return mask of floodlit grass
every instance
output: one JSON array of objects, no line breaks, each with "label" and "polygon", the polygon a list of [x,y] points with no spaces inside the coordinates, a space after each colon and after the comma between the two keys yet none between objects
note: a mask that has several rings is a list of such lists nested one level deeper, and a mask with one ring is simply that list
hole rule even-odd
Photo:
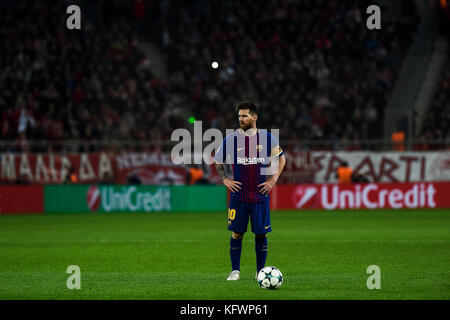
[{"label": "floodlit grass", "polygon": [[[230,271],[229,246],[230,232],[226,230],[227,213],[182,213],[21,215],[0,216],[0,299],[268,299],[450,299],[450,210],[387,210],[382,211],[272,211],[272,231],[268,238],[269,251],[266,265],[274,265],[282,271],[285,281],[279,290],[272,291],[260,289],[254,279],[256,268],[253,236],[249,231],[244,238],[241,265],[241,281],[227,283],[226,278]],[[365,271],[370,264],[381,267],[381,290],[368,290],[365,284],[369,275]],[[65,284],[69,275],[65,271],[72,264],[81,268],[81,290],[69,290]]]}]

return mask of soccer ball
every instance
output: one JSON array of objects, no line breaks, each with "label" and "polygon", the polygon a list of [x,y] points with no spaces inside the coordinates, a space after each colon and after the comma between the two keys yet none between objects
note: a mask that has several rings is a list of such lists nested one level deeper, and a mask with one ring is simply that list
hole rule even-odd
[{"label": "soccer ball", "polygon": [[267,266],[259,271],[257,278],[257,281],[260,287],[266,289],[273,289],[271,290],[277,289],[282,285],[283,281],[283,276],[281,272],[275,267],[271,266]]}]

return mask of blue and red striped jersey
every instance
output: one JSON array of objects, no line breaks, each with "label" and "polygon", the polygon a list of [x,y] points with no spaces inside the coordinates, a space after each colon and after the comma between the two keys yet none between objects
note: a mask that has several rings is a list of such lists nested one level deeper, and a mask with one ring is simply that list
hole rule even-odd
[{"label": "blue and red striped jersey", "polygon": [[259,192],[258,185],[266,181],[267,175],[271,176],[276,172],[276,168],[271,160],[282,155],[283,151],[280,147],[277,137],[266,130],[261,130],[257,129],[253,135],[247,135],[240,129],[226,137],[215,155],[215,161],[218,163],[231,163],[233,170],[233,179],[242,183],[241,188],[238,192],[230,194],[232,197],[236,197],[240,200],[246,202],[261,202],[265,200],[268,195],[264,195]]}]

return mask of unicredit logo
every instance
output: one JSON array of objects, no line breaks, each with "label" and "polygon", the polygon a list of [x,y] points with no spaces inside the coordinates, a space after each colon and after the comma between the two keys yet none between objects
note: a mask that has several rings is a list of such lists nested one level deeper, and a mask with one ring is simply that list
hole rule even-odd
[{"label": "unicredit logo", "polygon": [[335,209],[351,209],[366,208],[370,209],[385,208],[421,208],[425,207],[436,208],[436,199],[435,201],[436,188],[431,184],[414,184],[409,189],[389,188],[383,188],[383,185],[372,184],[364,185],[355,185],[352,189],[344,188],[338,185],[323,185],[320,190],[321,204],[322,208],[330,210]]},{"label": "unicredit logo", "polygon": [[318,192],[318,188],[313,186],[303,187],[304,186],[300,186],[298,187],[297,187],[294,193],[294,201],[296,208],[300,208],[309,207],[311,206],[310,200],[314,198]]},{"label": "unicredit logo", "polygon": [[87,204],[89,209],[94,212],[98,210],[100,206],[101,200],[101,194],[99,188],[96,186],[92,186],[88,189],[87,196]]}]

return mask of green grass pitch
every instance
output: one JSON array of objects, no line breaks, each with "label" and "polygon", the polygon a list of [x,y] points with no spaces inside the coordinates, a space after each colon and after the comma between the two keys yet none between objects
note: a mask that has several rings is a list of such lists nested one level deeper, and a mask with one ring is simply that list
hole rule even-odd
[{"label": "green grass pitch", "polygon": [[[285,276],[281,289],[272,291],[259,288],[254,278],[256,268],[253,233],[247,233],[244,238],[241,265],[241,281],[229,282],[225,280],[230,271],[229,246],[230,233],[226,229],[227,213],[184,213],[16,215],[0,216],[0,299],[200,299],[204,300],[229,299],[444,299],[450,299],[450,210],[388,210],[384,211],[272,211],[273,232],[269,234],[269,251],[266,265],[277,266]],[[369,290],[365,284],[369,276],[366,272],[368,265],[378,265],[381,270],[381,290]],[[78,265],[81,270],[81,290],[69,290],[65,284],[70,275],[65,272],[69,265]]]}]

